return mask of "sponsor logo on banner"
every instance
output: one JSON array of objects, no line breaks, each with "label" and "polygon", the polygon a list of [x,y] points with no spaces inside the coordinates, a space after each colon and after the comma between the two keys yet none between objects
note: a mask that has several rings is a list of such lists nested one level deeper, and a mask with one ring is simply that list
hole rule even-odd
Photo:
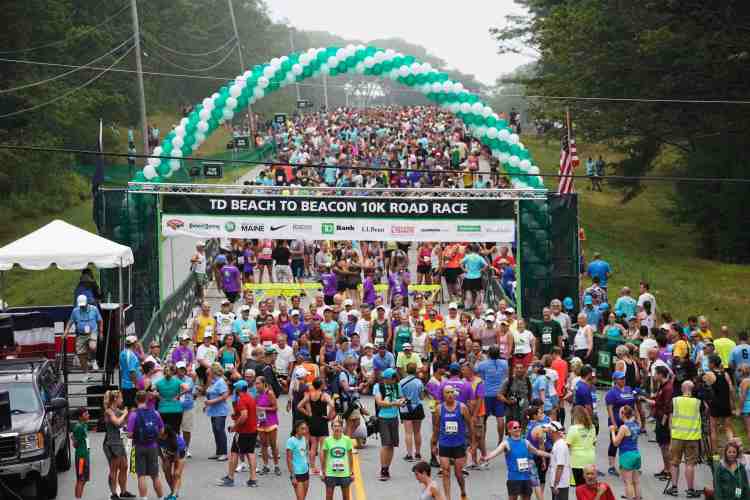
[{"label": "sponsor logo on banner", "polygon": [[284,224],[282,225],[272,225],[270,226],[270,230],[273,232],[280,230],[287,227],[288,225],[289,224]]},{"label": "sponsor logo on banner", "polygon": [[307,232],[311,232],[313,227],[312,225],[302,224],[293,224],[292,227],[293,231]]},{"label": "sponsor logo on banner", "polygon": [[224,225],[225,230],[228,232],[234,232],[236,228],[236,224],[232,221],[227,221]]},{"label": "sponsor logo on banner", "polygon": [[242,224],[240,228],[241,232],[265,232],[265,225],[263,224]]},{"label": "sponsor logo on banner", "polygon": [[416,231],[416,227],[408,225],[392,225],[391,228],[391,234],[398,236],[407,236],[414,235]]},{"label": "sponsor logo on banner", "polygon": [[322,223],[321,228],[321,233],[325,235],[331,235],[335,233],[336,229],[335,230],[335,225],[332,223]]},{"label": "sponsor logo on banner", "polygon": [[465,232],[478,233],[482,232],[482,226],[477,224],[478,225],[470,224],[458,224],[457,227],[457,231],[460,232]]},{"label": "sponsor logo on banner", "polygon": [[343,232],[346,232],[355,231],[355,228],[353,224],[335,224],[335,229],[338,233],[339,231]]},{"label": "sponsor logo on banner", "polygon": [[439,233],[443,232],[443,229],[435,227],[421,227],[419,230],[420,233]]},{"label": "sponsor logo on banner", "polygon": [[385,227],[383,226],[366,225],[362,225],[359,230],[363,233],[385,233],[386,231]]},{"label": "sponsor logo on banner", "polygon": [[168,219],[165,224],[172,230],[176,230],[184,226],[184,222],[182,220],[178,219]]},{"label": "sponsor logo on banner", "polygon": [[212,230],[216,231],[220,231],[221,227],[219,224],[199,223],[190,223],[188,227],[191,231],[192,229],[208,231]]},{"label": "sponsor logo on banner", "polygon": [[483,231],[487,233],[512,233],[513,231],[513,227],[511,226],[483,226]]}]

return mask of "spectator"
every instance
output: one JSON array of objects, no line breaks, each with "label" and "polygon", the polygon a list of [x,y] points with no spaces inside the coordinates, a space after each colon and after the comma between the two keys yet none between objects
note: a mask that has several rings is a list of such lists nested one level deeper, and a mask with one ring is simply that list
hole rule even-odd
[{"label": "spectator", "polygon": [[685,476],[688,488],[686,494],[688,498],[697,498],[702,495],[695,487],[695,466],[698,462],[699,450],[699,443],[702,437],[700,409],[701,402],[693,396],[694,383],[690,381],[684,381],[681,387],[681,395],[673,399],[673,413],[671,421],[671,440],[672,486],[664,492],[671,496],[678,496],[679,477],[680,465],[684,457],[685,463]]},{"label": "spectator", "polygon": [[745,499],[750,498],[750,486],[748,483],[748,470],[746,465],[740,462],[742,452],[741,447],[737,442],[730,441],[724,449],[722,460],[718,464],[715,468],[714,475],[714,500],[728,500]]},{"label": "spectator", "polygon": [[615,500],[614,494],[610,486],[607,483],[598,481],[598,472],[596,466],[592,464],[584,467],[583,471],[585,484],[576,486],[576,500]]}]

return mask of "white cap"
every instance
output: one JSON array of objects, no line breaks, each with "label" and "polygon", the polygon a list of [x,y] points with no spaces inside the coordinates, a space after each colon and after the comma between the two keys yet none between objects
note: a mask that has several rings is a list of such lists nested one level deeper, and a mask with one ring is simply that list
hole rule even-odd
[{"label": "white cap", "polygon": [[290,312],[290,316],[300,316],[301,314],[299,310],[295,309],[294,309]]},{"label": "white cap", "polygon": [[250,306],[245,304],[240,307],[240,311],[243,312],[249,312],[250,310]]},{"label": "white cap", "polygon": [[308,376],[308,372],[304,367],[300,366],[298,366],[298,367],[294,369],[293,376],[294,378],[298,379],[302,379]]},{"label": "white cap", "polygon": [[126,335],[125,342],[127,344],[133,344],[137,342],[138,340],[136,336],[134,335],[128,335],[127,337]]},{"label": "white cap", "polygon": [[485,311],[485,315],[492,315],[496,312],[494,310],[490,308]]},{"label": "white cap", "polygon": [[457,303],[453,302],[451,302],[448,307],[450,308],[448,309],[458,309],[458,307]]},{"label": "white cap", "polygon": [[77,302],[78,306],[83,306],[87,305],[87,299],[86,295],[82,294],[77,297]]},{"label": "white cap", "polygon": [[187,365],[185,361],[178,361],[175,365],[176,368],[178,369],[183,368],[187,368]]},{"label": "white cap", "polygon": [[186,333],[183,333],[179,335],[179,340],[190,340],[191,336]]},{"label": "white cap", "polygon": [[495,316],[490,314],[485,317],[485,320],[490,322],[494,322],[496,318],[495,317]]},{"label": "white cap", "polygon": [[353,306],[353,300],[351,299],[346,299],[344,302],[344,306]]},{"label": "white cap", "polygon": [[513,308],[509,307],[505,309],[505,312],[508,313],[512,314],[516,311]]}]

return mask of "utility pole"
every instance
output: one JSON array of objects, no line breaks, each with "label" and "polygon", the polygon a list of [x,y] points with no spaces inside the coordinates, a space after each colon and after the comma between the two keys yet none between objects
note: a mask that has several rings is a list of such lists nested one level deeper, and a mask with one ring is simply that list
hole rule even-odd
[{"label": "utility pole", "polygon": [[140,33],[137,6],[136,0],[131,0],[131,6],[135,54],[140,113],[141,129],[143,137],[143,154],[149,154],[149,139],[144,88],[142,62],[141,58]]},{"label": "utility pole", "polygon": [[[243,73],[246,69],[242,52],[241,43],[237,26],[232,0],[227,0],[236,43],[241,68],[239,73]],[[253,140],[253,146],[255,143],[254,139],[255,135],[255,124],[252,110],[252,106],[248,103],[247,111],[250,121],[251,133]]]},{"label": "utility pole", "polygon": [[[292,53],[295,52],[294,42],[293,37],[293,27],[289,26],[289,35],[290,49]],[[296,93],[296,97],[297,101],[301,100],[300,88],[298,82],[295,82]]]}]

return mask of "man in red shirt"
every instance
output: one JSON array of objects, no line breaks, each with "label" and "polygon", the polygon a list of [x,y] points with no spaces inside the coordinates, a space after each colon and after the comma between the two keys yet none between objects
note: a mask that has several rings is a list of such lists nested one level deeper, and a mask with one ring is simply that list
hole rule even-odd
[{"label": "man in red shirt", "polygon": [[271,320],[263,325],[258,331],[259,336],[261,344],[265,347],[273,345],[277,341],[278,337],[281,332],[276,323]]},{"label": "man in red shirt", "polygon": [[[557,372],[558,376],[555,389],[561,401],[563,401],[565,396],[565,389],[568,378],[568,364],[562,357],[562,350],[559,346],[555,346],[551,352],[552,361],[551,364],[551,368]],[[561,403],[558,415],[558,419],[561,423],[565,421],[565,405]]]},{"label": "man in red shirt", "polygon": [[255,448],[257,439],[257,422],[256,403],[253,397],[247,392],[248,388],[247,382],[239,379],[234,385],[233,412],[231,416],[234,423],[229,429],[233,434],[230,457],[228,463],[228,474],[217,482],[218,486],[234,486],[234,476],[238,463],[244,457],[250,467],[250,478],[246,484],[250,487],[257,487],[256,464]]},{"label": "man in red shirt", "polygon": [[585,484],[576,487],[576,500],[616,500],[610,486],[606,483],[598,481],[596,465],[586,465],[583,470]]}]

